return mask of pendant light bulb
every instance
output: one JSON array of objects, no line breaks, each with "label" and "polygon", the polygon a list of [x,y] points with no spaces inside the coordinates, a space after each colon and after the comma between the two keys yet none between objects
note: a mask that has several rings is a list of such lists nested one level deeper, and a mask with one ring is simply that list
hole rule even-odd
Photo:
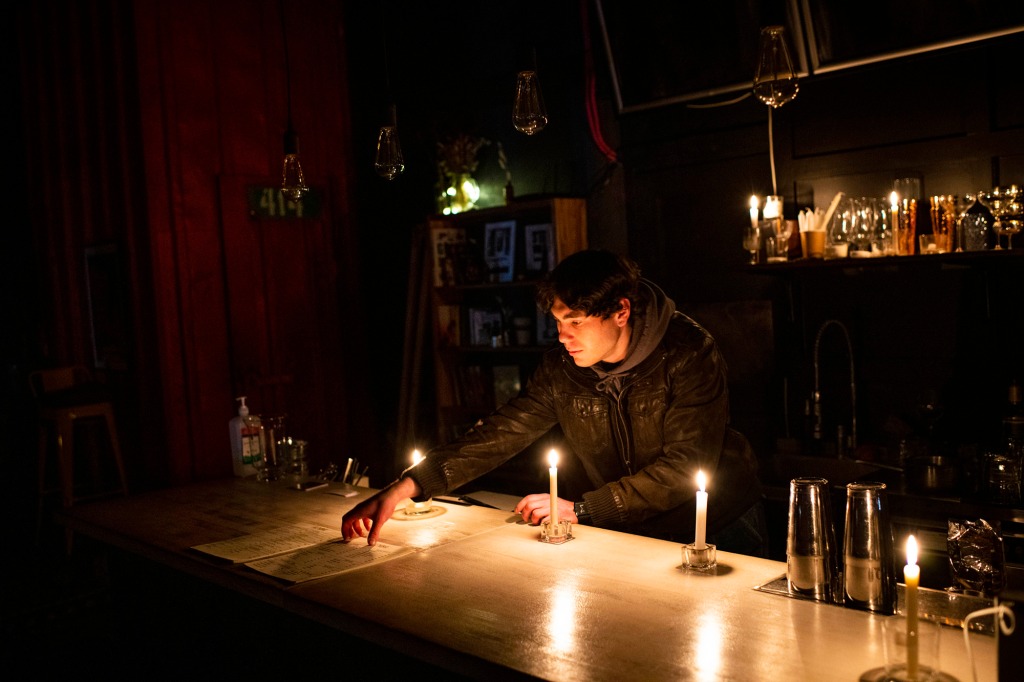
[{"label": "pendant light bulb", "polygon": [[548,124],[548,118],[542,96],[536,71],[532,70],[520,71],[517,77],[516,93],[513,109],[513,121],[515,129],[527,135],[532,135],[542,130]]},{"label": "pendant light bulb", "polygon": [[285,197],[292,202],[298,202],[310,190],[305,182],[298,152],[298,137],[290,123],[284,135],[284,156],[281,188]]},{"label": "pendant light bulb", "polygon": [[753,92],[763,103],[773,108],[778,108],[796,97],[799,87],[785,39],[784,26],[769,26],[761,29],[758,61],[753,82]]},{"label": "pendant light bulb", "polygon": [[377,174],[391,181],[404,171],[404,162],[397,130],[395,109],[393,105],[390,109],[390,124],[381,126],[379,132],[374,163],[374,167]]}]

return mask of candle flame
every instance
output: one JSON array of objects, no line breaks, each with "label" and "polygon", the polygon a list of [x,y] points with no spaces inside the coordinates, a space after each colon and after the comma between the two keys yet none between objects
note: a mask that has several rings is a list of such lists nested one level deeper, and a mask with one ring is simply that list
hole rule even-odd
[{"label": "candle flame", "polygon": [[558,464],[559,458],[558,452],[554,449],[551,449],[548,454],[547,457],[550,468],[556,468]]},{"label": "candle flame", "polygon": [[899,198],[897,193],[894,190],[890,195],[890,202],[893,209],[897,208],[899,204]]},{"label": "candle flame", "polygon": [[909,535],[907,541],[906,546],[907,566],[916,565],[918,557],[918,549],[917,542],[913,535]]},{"label": "candle flame", "polygon": [[706,476],[702,470],[698,470],[696,477],[697,483],[701,492],[705,492],[706,482]]},{"label": "candle flame", "polygon": [[749,207],[752,209],[757,209],[759,205],[759,201],[757,195],[751,195],[749,202]]},{"label": "candle flame", "polygon": [[424,458],[418,449],[414,449],[412,453],[412,462],[413,466],[419,464]]}]

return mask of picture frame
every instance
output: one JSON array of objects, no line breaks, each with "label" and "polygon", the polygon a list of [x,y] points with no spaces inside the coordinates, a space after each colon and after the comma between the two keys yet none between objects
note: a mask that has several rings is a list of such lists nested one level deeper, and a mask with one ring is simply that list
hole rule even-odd
[{"label": "picture frame", "polygon": [[554,268],[556,258],[553,226],[550,222],[540,224],[532,224],[524,226],[524,267],[528,275],[537,276],[547,273]]},{"label": "picture frame", "polygon": [[470,308],[467,313],[470,338],[470,345],[477,346],[491,346],[494,335],[502,333],[502,316],[500,312],[495,310],[475,308]]},{"label": "picture frame", "polygon": [[514,278],[515,246],[515,238],[516,220],[485,223],[484,238],[484,259],[489,272],[489,281],[494,282],[512,282]]},{"label": "picture frame", "polygon": [[454,273],[459,269],[457,263],[452,262],[460,246],[466,243],[466,233],[463,228],[453,227],[433,227],[430,231],[431,246],[433,257],[433,282],[435,287],[448,286],[456,284]]}]

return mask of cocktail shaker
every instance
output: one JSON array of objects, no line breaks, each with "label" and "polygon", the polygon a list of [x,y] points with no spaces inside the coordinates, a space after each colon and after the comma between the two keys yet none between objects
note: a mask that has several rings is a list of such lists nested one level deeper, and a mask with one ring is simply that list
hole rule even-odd
[{"label": "cocktail shaker", "polygon": [[887,501],[885,484],[876,482],[853,482],[846,485],[847,493],[845,519],[843,585],[844,604],[850,607],[890,615],[896,612],[897,596],[892,529]]},{"label": "cocktail shaker", "polygon": [[796,478],[791,480],[789,510],[787,546],[787,582],[791,593],[830,603],[839,603],[842,599],[838,553],[835,538],[828,481],[822,478]]}]

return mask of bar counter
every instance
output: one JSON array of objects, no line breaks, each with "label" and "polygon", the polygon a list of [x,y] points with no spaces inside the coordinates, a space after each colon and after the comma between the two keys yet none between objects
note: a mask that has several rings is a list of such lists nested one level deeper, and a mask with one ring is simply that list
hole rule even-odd
[{"label": "bar counter", "polygon": [[[350,498],[329,493],[340,484],[316,492],[296,492],[280,484],[231,478],[72,507],[59,513],[59,520],[77,533],[344,633],[469,679],[622,680],[854,680],[883,665],[882,622],[888,617],[766,593],[755,588],[786,573],[784,563],[719,551],[717,569],[707,574],[681,570],[681,545],[592,527],[573,526],[574,539],[560,546],[541,542],[539,527],[527,525],[510,512],[435,502],[445,513],[421,520],[391,520],[383,530],[381,542],[415,548],[410,553],[333,576],[290,585],[246,567],[214,560],[189,548],[295,523],[339,527],[342,514],[371,490]],[[941,666],[943,673],[962,682],[973,679],[961,628],[942,627]],[[970,633],[978,680],[996,681],[996,640],[989,635]],[[387,660],[379,662],[381,679],[388,679]]]}]

